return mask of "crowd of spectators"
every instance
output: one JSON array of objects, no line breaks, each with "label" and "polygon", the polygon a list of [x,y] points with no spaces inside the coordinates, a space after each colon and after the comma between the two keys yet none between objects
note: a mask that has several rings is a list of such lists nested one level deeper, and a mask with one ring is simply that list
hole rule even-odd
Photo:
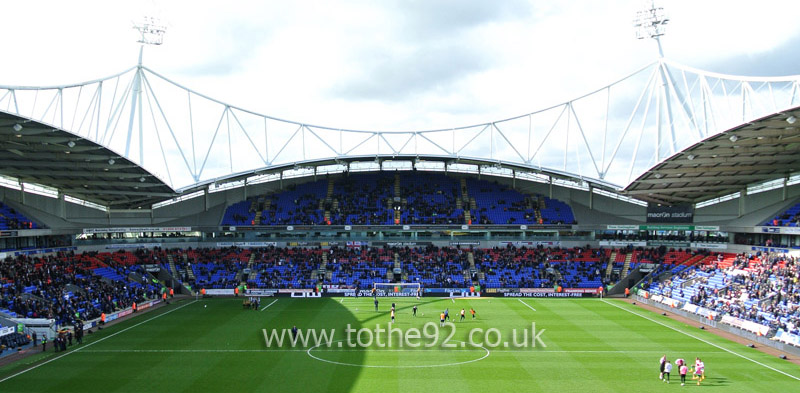
[{"label": "crowd of spectators", "polygon": [[800,226],[800,203],[797,203],[786,210],[778,214],[771,219],[764,223],[765,226],[786,226],[795,227]]},{"label": "crowd of spectators", "polygon": [[720,234],[719,232],[705,231],[656,231],[606,230],[608,231],[598,232],[596,236],[596,240],[621,241],[656,241],[679,242],[723,243],[728,242],[729,238],[726,233]]},{"label": "crowd of spectators", "polygon": [[52,255],[38,257],[20,256],[13,258],[8,258],[0,264],[0,307],[22,317],[55,319],[58,324],[72,325],[78,320],[86,320],[99,317],[101,313],[108,313],[128,307],[134,302],[139,302],[157,297],[157,288],[149,284],[132,282],[126,278],[115,280],[94,274],[97,268],[110,268],[126,275],[133,271],[142,272],[138,266],[127,269],[115,260],[96,253],[77,254],[70,252],[62,252]]},{"label": "crowd of spectators", "polygon": [[322,249],[304,248],[290,248],[268,247],[254,250],[253,266],[246,280],[248,287],[259,288],[312,288],[317,281],[312,275],[312,271],[320,265]]},{"label": "crowd of spectators", "polygon": [[338,178],[334,183],[333,192],[331,200],[323,202],[323,209],[330,212],[330,225],[387,225],[393,223],[393,213],[388,207],[387,200],[393,196],[391,191],[394,178],[389,176],[382,176],[374,174],[352,174],[348,176]]},{"label": "crowd of spectators", "polygon": [[0,229],[4,230],[33,229],[39,228],[39,225],[22,214],[18,212],[13,208],[0,202]]},{"label": "crowd of spectators", "polygon": [[[405,171],[394,173],[356,173],[293,185],[272,194],[251,197],[247,200],[232,204],[224,214],[222,225],[426,225],[495,224],[572,224],[576,223],[570,207],[562,202],[539,195],[527,195],[505,185],[485,180],[467,179],[466,185],[460,185],[457,177],[417,171]],[[466,210],[471,213],[468,219]]]},{"label": "crowd of spectators", "polygon": [[718,312],[722,315],[728,315],[750,321],[794,334],[800,334],[800,287],[797,282],[800,275],[800,261],[785,254],[721,254],[711,263],[686,270],[658,284],[655,292],[681,299],[686,298],[689,303],[704,307]]}]

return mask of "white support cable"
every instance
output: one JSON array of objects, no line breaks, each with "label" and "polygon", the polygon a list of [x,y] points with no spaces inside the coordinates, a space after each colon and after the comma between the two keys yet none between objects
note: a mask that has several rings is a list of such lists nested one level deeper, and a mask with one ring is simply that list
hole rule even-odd
[{"label": "white support cable", "polygon": [[280,155],[288,145],[295,137],[300,130],[302,129],[302,125],[298,125],[297,129],[295,131],[292,135],[284,144],[281,148],[276,154],[273,158],[273,161],[279,157]]},{"label": "white support cable", "polygon": [[203,172],[208,159],[211,153],[211,150],[213,146],[217,136],[220,128],[227,112],[224,108],[220,116],[215,132],[209,145],[209,147],[202,164],[199,172],[197,174],[199,178]]},{"label": "white support cable", "polygon": [[[170,187],[174,186],[173,185],[170,167],[168,162],[166,156],[164,149],[164,145],[161,140],[159,130],[156,124],[155,112],[153,109],[149,90],[145,90],[144,93],[147,99],[148,106],[151,117],[154,127],[155,133],[162,156],[169,182]],[[188,161],[187,163],[186,163],[188,168]]]},{"label": "white support cable", "polygon": [[506,137],[502,130],[499,129],[496,124],[492,123],[492,125],[494,128],[499,134],[514,151],[519,157],[523,163],[524,161],[525,163],[525,159],[510,140]]},{"label": "white support cable", "polygon": [[16,95],[16,90],[13,90],[11,91],[12,95],[12,99],[14,106],[14,113],[16,114],[20,114],[18,103]]},{"label": "white support cable", "polygon": [[187,91],[187,105],[189,114],[188,118],[189,122],[192,154],[192,168],[191,173],[196,182],[199,180],[197,172],[197,168],[196,149],[195,145],[194,124],[192,113],[191,93]]},{"label": "white support cable", "polygon": [[[95,135],[93,139],[95,141],[99,140],[100,116],[102,109],[102,101],[103,81],[100,80],[98,90],[98,98],[96,108],[94,112],[96,119],[93,119],[95,130]],[[90,132],[91,134],[91,129]]]},{"label": "white support cable", "polygon": [[406,139],[406,142],[402,145],[398,151],[402,154],[402,152],[412,139],[415,138],[416,133],[410,133],[408,139]]},{"label": "white support cable", "polygon": [[619,150],[623,143],[637,114],[645,96],[648,91],[650,86],[653,82],[656,75],[656,70],[654,69],[649,78],[647,83],[642,90],[636,104],[630,114],[623,132],[618,141],[609,159],[608,164],[603,171],[604,173],[608,173],[614,161]]},{"label": "white support cable", "polygon": [[[143,79],[145,83],[146,92],[148,95],[148,102],[151,114],[153,118],[153,126],[157,136],[159,133],[155,117],[155,111],[153,111],[152,104],[150,101],[151,96],[174,142],[187,169],[191,175],[193,175],[192,168],[189,164],[188,160],[171,126],[149,81],[144,74]],[[172,182],[168,160],[167,162],[165,157],[165,165],[170,178],[170,186],[175,186]],[[164,150],[159,136],[159,143],[163,154]]]},{"label": "white support cable", "polygon": [[226,106],[225,117],[226,125],[226,129],[228,140],[228,154],[229,158],[230,172],[232,173],[234,172],[233,167],[232,143],[231,139],[230,124],[230,107]]},{"label": "white support cable", "polygon": [[35,94],[33,102],[33,104],[31,107],[31,113],[29,117],[31,118],[35,118],[35,110],[38,99],[38,97],[40,90],[36,89],[38,90],[35,90]]},{"label": "white support cable", "polygon": [[306,125],[306,129],[315,137],[327,147],[335,154],[338,156],[339,154],[340,156],[340,152],[336,150],[326,141],[316,133],[313,129]]},{"label": "white support cable", "polygon": [[448,151],[437,143],[432,140],[426,136],[423,132],[419,132],[418,135],[423,138],[430,142],[432,144],[440,149],[446,154],[450,156],[456,156],[455,152],[450,152]]},{"label": "white support cable", "polygon": [[543,146],[559,122],[561,118],[566,111],[566,106],[563,106],[561,111],[556,119],[553,123],[550,129],[546,135],[542,139],[539,145],[532,155],[529,159],[530,160],[537,156],[538,153]]},{"label": "white support cable", "polygon": [[636,160],[643,135],[648,113],[649,113],[650,104],[651,104],[654,92],[658,88],[655,85],[655,79],[650,86],[648,96],[647,103],[644,108],[644,114],[642,115],[642,119],[641,126],[639,130],[639,134],[635,145],[633,154],[631,158],[627,181],[631,182],[633,170],[635,166]]},{"label": "white support cable", "polygon": [[[82,129],[87,117],[91,119],[93,118],[93,112],[90,117],[90,109],[92,108],[96,98],[97,98],[98,89],[96,88],[90,100],[86,110],[83,115],[77,129],[73,129],[75,134],[79,134]],[[88,137],[90,134],[90,130],[88,130],[86,136]],[[78,104],[76,105],[76,109],[75,111],[77,115]],[[75,117],[73,117],[73,122],[74,124]]]},{"label": "white support cable", "polygon": [[[117,129],[119,129],[119,123],[122,119],[123,113],[123,109],[125,105],[128,100],[132,95],[133,83],[133,78],[126,88],[122,95],[122,97],[117,106],[117,107],[111,117],[109,117],[108,122],[104,136],[108,135],[105,141],[102,141],[101,144],[105,145],[109,145],[113,141],[113,137]],[[112,128],[110,135],[108,132],[112,122],[114,123],[114,127]],[[116,118],[116,121],[113,119]]]},{"label": "white support cable", "polygon": [[470,139],[459,149],[454,151],[455,154],[459,153],[465,148],[469,145],[477,138],[487,129],[488,129],[490,125],[486,124],[488,125],[484,125],[482,129],[475,135]]},{"label": "white support cable", "polygon": [[266,165],[266,160],[258,148],[255,144],[247,131],[234,111],[230,111],[236,123],[249,142],[253,149],[258,155],[261,161]]},{"label": "white support cable", "polygon": [[381,133],[380,135],[380,139],[384,139],[383,140],[387,145],[394,155],[398,155],[399,153],[385,137],[384,134]]},{"label": "white support cable", "polygon": [[596,159],[595,159],[590,146],[586,137],[584,131],[577,114],[575,111],[574,106],[570,105],[570,110],[575,119],[576,124],[579,130],[584,142],[584,144],[590,156],[593,165],[598,176],[601,177],[601,172],[597,165]]}]

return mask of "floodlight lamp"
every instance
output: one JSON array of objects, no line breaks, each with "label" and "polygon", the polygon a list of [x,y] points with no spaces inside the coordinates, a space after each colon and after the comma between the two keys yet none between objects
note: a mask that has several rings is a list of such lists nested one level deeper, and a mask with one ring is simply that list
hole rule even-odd
[{"label": "floodlight lamp", "polygon": [[739,139],[737,135],[731,135],[729,138],[729,139],[731,142],[735,142]]},{"label": "floodlight lamp", "polygon": [[23,126],[21,124],[17,123],[13,126],[14,131],[19,132],[23,129]]},{"label": "floodlight lamp", "polygon": [[696,157],[697,156],[691,154],[687,156],[687,159],[690,160],[694,160]]},{"label": "floodlight lamp", "polygon": [[73,141],[68,141],[67,145],[69,148],[73,148],[75,146],[75,142]]},{"label": "floodlight lamp", "polygon": [[789,116],[786,120],[789,124],[794,124],[797,120],[797,118],[796,117],[792,115],[793,116]]},{"label": "floodlight lamp", "polygon": [[108,163],[110,165],[114,165],[115,161],[113,158],[109,158]]},{"label": "floodlight lamp", "polygon": [[160,23],[158,19],[151,17],[144,17],[140,23],[134,25],[134,28],[140,32],[140,36],[139,43],[151,45],[161,45],[163,42],[163,37],[166,30],[166,26]]},{"label": "floodlight lamp", "polygon": [[139,178],[139,181],[143,183],[146,180],[144,176],[143,176]]},{"label": "floodlight lamp", "polygon": [[663,176],[663,174],[659,173],[655,173],[654,176],[657,179],[661,179]]}]

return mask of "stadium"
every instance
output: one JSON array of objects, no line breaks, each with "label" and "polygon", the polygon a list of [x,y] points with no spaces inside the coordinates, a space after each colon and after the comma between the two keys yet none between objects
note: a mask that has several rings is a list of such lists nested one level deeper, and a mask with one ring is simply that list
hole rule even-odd
[{"label": "stadium", "polygon": [[[517,116],[451,128],[390,131],[342,128],[284,119],[230,104],[188,87],[144,65],[145,47],[160,45],[166,27],[151,19],[136,25],[141,43],[138,64],[118,74],[81,83],[47,86],[0,86],[0,392],[84,391],[424,391],[436,388],[459,391],[666,391],[695,388],[731,392],[792,391],[800,381],[800,75],[760,77],[727,75],[684,66],[663,57],[612,83],[565,102]],[[669,19],[654,4],[636,15],[640,38],[659,40]]]}]

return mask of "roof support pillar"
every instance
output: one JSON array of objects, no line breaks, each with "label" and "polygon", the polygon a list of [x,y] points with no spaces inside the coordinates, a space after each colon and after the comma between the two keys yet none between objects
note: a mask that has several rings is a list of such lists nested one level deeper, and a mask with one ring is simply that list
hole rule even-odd
[{"label": "roof support pillar", "polygon": [[786,201],[787,197],[787,185],[789,177],[788,173],[783,179],[782,186],[782,201]]},{"label": "roof support pillar", "polygon": [[593,187],[590,183],[589,185],[589,191],[588,189],[589,195],[588,202],[588,206],[590,210],[593,210]]},{"label": "roof support pillar", "polygon": [[58,194],[58,213],[60,218],[65,219],[66,219],[66,209],[65,194],[59,191]]},{"label": "roof support pillar", "polygon": [[516,189],[516,171],[512,169],[512,188],[515,189]]},{"label": "roof support pillar", "polygon": [[207,213],[209,206],[210,202],[209,199],[210,195],[209,192],[209,188],[207,185],[203,190],[204,196],[203,194],[204,206],[204,211],[206,211]]},{"label": "roof support pillar", "polygon": [[739,208],[738,217],[742,217],[745,213],[745,198],[747,194],[747,189],[745,186],[740,192],[739,204]]},{"label": "roof support pillar", "polygon": [[19,182],[20,190],[20,202],[23,206],[24,205],[26,204],[25,189],[24,183],[21,181],[17,181]]}]

